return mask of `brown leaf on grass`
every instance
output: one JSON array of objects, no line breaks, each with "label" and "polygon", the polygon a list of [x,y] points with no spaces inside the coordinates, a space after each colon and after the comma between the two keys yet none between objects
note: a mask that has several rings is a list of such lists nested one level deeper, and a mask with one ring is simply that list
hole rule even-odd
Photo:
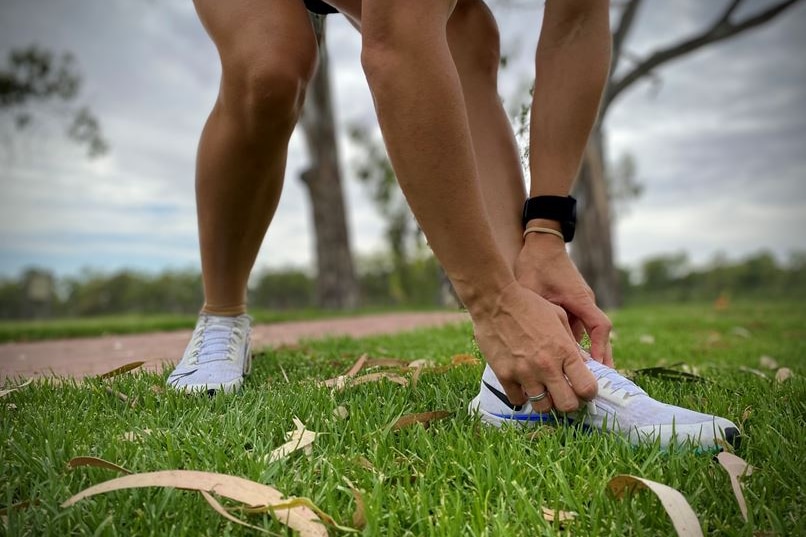
[{"label": "brown leaf on grass", "polygon": [[417,367],[412,375],[411,380],[411,389],[415,389],[418,383],[421,374],[424,368],[423,366],[418,366],[420,367]]},{"label": "brown leaf on grass", "polygon": [[359,456],[354,459],[357,464],[365,469],[375,472],[375,468],[373,464],[370,460],[363,456]]},{"label": "brown leaf on grass", "polygon": [[391,427],[392,430],[399,430],[415,424],[421,424],[426,428],[429,426],[431,421],[442,419],[447,417],[453,415],[453,412],[447,411],[434,411],[428,412],[411,414],[400,417]]},{"label": "brown leaf on grass", "polygon": [[393,358],[369,358],[364,366],[368,368],[373,367],[390,367],[405,368],[409,366],[409,362],[405,360]]},{"label": "brown leaf on grass", "polygon": [[645,488],[650,489],[660,500],[670,518],[679,537],[703,537],[702,530],[696,515],[690,505],[682,494],[673,488],[663,484],[631,475],[622,474],[614,477],[608,482],[608,488],[616,498],[621,498],[626,494]]},{"label": "brown leaf on grass", "polygon": [[393,373],[385,372],[378,372],[361,376],[350,380],[347,385],[350,387],[372,382],[377,382],[385,379],[403,386],[408,386],[408,380],[401,376]]},{"label": "brown leaf on grass", "polygon": [[100,380],[105,379],[112,378],[120,375],[134,370],[142,366],[146,362],[142,361],[138,361],[129,363],[105,373],[96,376],[95,378]]},{"label": "brown leaf on grass", "polygon": [[784,367],[777,370],[775,376],[775,380],[780,383],[784,382],[793,376],[793,373],[791,369]]},{"label": "brown leaf on grass", "polygon": [[9,403],[5,405],[6,410],[11,411],[17,410],[17,405],[13,403]]},{"label": "brown leaf on grass", "polygon": [[26,500],[8,506],[6,507],[0,508],[0,517],[5,517],[8,513],[12,511],[24,509],[29,507],[33,505],[39,505],[39,501],[37,500],[32,501]]},{"label": "brown leaf on grass", "polygon": [[432,360],[426,359],[422,358],[424,359],[419,359],[409,362],[407,365],[408,368],[416,369],[418,368],[433,367],[437,364]]},{"label": "brown leaf on grass", "polygon": [[208,472],[181,470],[169,470],[129,475],[106,481],[88,488],[80,492],[60,505],[64,508],[69,507],[81,500],[95,495],[119,490],[148,487],[164,487],[209,492],[240,502],[252,508],[265,508],[281,523],[299,532],[302,537],[314,537],[325,536],[329,533],[315,512],[305,505],[290,504],[299,498],[287,498],[275,488],[234,476]]},{"label": "brown leaf on grass", "polygon": [[740,480],[743,478],[752,474],[754,468],[741,458],[733,454],[722,451],[715,457],[719,463],[727,472],[731,482],[732,488],[744,520],[748,521],[747,506],[742,489]]},{"label": "brown leaf on grass", "polygon": [[362,530],[366,525],[365,505],[362,494],[347,477],[343,477],[343,479],[349,488],[353,496],[356,503],[356,508],[352,516],[353,526],[357,529]]},{"label": "brown leaf on grass", "polygon": [[0,390],[0,398],[4,397],[13,392],[21,389],[27,386],[33,382],[33,378],[30,378],[22,384],[16,386],[8,389]]},{"label": "brown leaf on grass", "polygon": [[109,394],[123,402],[130,407],[133,408],[136,406],[137,398],[131,398],[127,395],[115,390],[108,386],[104,386],[104,390]]},{"label": "brown leaf on grass", "polygon": [[[660,366],[637,369],[631,372],[632,375],[647,376],[669,380],[686,381],[700,382],[708,380],[698,375],[698,369],[693,368],[682,362],[678,362],[667,366]],[[674,369],[679,367],[681,369]]]},{"label": "brown leaf on grass", "polygon": [[134,442],[138,441],[142,439],[144,435],[149,435],[153,432],[151,429],[145,428],[138,432],[136,431],[129,431],[125,433],[120,437],[123,441]]},{"label": "brown leaf on grass", "polygon": [[453,356],[451,360],[451,364],[455,366],[464,365],[477,365],[481,363],[480,360],[471,355],[465,354],[459,354]]},{"label": "brown leaf on grass", "polygon": [[756,369],[747,367],[745,366],[739,366],[739,370],[745,372],[750,373],[765,379],[769,380],[769,376],[765,374],[765,373]]},{"label": "brown leaf on grass", "polygon": [[296,429],[287,433],[288,441],[274,450],[265,457],[263,461],[269,464],[280,460],[301,449],[308,450],[316,438],[318,433],[307,430],[304,424],[296,418],[292,418],[296,426]]},{"label": "brown leaf on grass", "polygon": [[366,353],[361,355],[344,376],[350,377],[354,376],[363,368],[366,363],[368,359],[368,355]]},{"label": "brown leaf on grass", "polygon": [[779,366],[778,362],[773,358],[769,356],[765,355],[759,358],[759,362],[760,366],[767,369],[774,370],[778,368]]},{"label": "brown leaf on grass", "polygon": [[545,507],[541,507],[543,515],[543,518],[547,521],[552,522],[556,520],[562,522],[573,520],[577,515],[577,513],[573,512],[559,510],[555,510]]},{"label": "brown leaf on grass", "polygon": [[246,522],[234,516],[230,513],[209,493],[207,491],[201,490],[200,492],[202,496],[213,509],[215,511],[220,515],[230,521],[257,531],[263,533],[271,533],[264,529]]},{"label": "brown leaf on grass", "polygon": [[349,412],[346,407],[342,406],[337,406],[339,407],[334,408],[333,413],[334,417],[341,420],[346,420],[349,416]]},{"label": "brown leaf on grass", "polygon": [[118,465],[100,458],[88,456],[78,456],[80,457],[75,457],[69,460],[67,464],[69,469],[74,469],[79,467],[88,466],[107,469],[120,472],[126,474],[132,474],[132,472]]}]

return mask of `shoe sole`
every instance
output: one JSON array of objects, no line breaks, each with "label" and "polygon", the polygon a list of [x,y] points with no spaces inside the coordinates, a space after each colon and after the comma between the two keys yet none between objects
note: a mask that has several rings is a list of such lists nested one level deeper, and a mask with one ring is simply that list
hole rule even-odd
[{"label": "shoe sole", "polygon": [[471,415],[478,415],[483,423],[499,428],[507,424],[526,427],[544,424],[555,425],[557,421],[554,415],[534,413],[523,417],[515,417],[505,418],[488,412],[481,408],[480,403],[480,396],[476,396],[468,405],[468,413]]}]

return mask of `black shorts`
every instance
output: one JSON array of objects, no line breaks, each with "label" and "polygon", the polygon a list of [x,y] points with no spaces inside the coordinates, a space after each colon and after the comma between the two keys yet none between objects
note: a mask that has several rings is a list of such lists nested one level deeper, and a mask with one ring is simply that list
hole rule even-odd
[{"label": "black shorts", "polygon": [[322,15],[326,15],[332,13],[338,13],[338,10],[332,7],[321,0],[304,0],[305,5],[307,9],[311,12]]}]

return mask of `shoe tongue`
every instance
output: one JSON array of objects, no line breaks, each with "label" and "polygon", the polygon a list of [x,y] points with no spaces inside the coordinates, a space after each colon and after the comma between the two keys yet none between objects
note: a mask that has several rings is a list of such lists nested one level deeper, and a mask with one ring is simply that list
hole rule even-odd
[{"label": "shoe tongue", "polygon": [[232,323],[214,321],[208,323],[205,329],[198,358],[201,363],[226,357],[229,351],[229,347],[232,331],[234,327]]}]

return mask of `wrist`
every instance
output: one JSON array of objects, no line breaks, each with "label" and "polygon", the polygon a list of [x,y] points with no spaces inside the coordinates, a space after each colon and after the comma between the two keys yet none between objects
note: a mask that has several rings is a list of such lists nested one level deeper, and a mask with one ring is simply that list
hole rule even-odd
[{"label": "wrist", "polygon": [[489,272],[484,278],[473,278],[451,277],[451,281],[457,294],[473,319],[487,316],[496,310],[500,297],[509,286],[518,285],[512,270],[508,270],[504,273]]}]

